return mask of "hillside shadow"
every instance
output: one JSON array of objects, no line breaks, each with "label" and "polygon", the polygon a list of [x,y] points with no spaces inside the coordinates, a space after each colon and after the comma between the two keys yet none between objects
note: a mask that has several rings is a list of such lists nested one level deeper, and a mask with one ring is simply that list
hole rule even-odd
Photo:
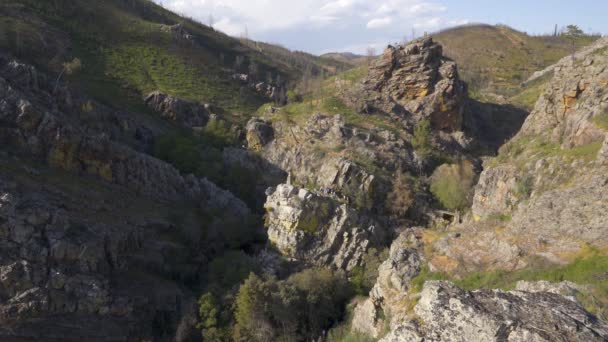
[{"label": "hillside shadow", "polygon": [[469,98],[466,108],[464,119],[464,128],[467,135],[475,138],[475,144],[472,151],[479,156],[496,155],[499,148],[519,132],[529,114],[527,111],[509,104],[504,104],[484,103]]}]

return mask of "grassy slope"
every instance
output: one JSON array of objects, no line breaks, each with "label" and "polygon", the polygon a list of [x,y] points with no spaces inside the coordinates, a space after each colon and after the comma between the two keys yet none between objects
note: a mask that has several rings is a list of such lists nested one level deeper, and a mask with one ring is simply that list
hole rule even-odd
[{"label": "grassy slope", "polygon": [[[455,28],[434,35],[434,39],[444,45],[444,53],[457,62],[462,78],[469,83],[472,97],[483,100],[488,93],[503,96],[515,104],[528,108],[535,102],[542,89],[542,84],[536,84],[524,89],[521,85],[532,73],[553,64],[572,52],[572,40],[564,36],[531,36],[504,26],[475,25]],[[574,41],[577,50],[593,42],[598,37],[578,37]]]},{"label": "grassy slope", "polygon": [[[232,111],[252,112],[266,100],[248,89],[242,90],[240,83],[231,79],[233,72],[248,72],[250,63],[255,63],[259,79],[278,78],[284,81],[298,80],[303,71],[299,66],[290,65],[245,45],[239,41],[205,26],[178,16],[146,0],[108,0],[104,1],[88,0],[56,0],[50,1],[28,0],[6,0],[1,6],[11,6],[14,13],[0,14],[0,32],[9,32],[4,39],[0,34],[0,45],[13,51],[22,50],[24,46],[43,46],[39,49],[21,53],[22,57],[57,72],[62,62],[78,56],[85,67],[71,79],[78,83],[91,95],[104,102],[117,106],[141,110],[141,97],[151,91],[158,90],[191,100],[216,104]],[[45,55],[43,41],[56,40],[48,36],[45,24],[67,34],[64,44],[72,47],[58,56],[45,56],[47,61],[60,59],[53,64],[39,62],[45,58],[37,58],[37,54]],[[182,22],[187,31],[195,37],[193,42],[177,38],[167,27]],[[322,64],[321,59],[306,55],[306,62]],[[236,71],[237,58],[243,60]]]}]

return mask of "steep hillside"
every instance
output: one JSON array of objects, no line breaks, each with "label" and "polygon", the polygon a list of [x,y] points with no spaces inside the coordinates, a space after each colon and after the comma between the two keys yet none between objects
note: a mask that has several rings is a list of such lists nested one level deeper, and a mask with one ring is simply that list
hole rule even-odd
[{"label": "steep hillside", "polygon": [[[189,100],[217,105],[232,111],[253,111],[269,99],[271,87],[280,87],[291,81],[298,81],[307,68],[323,66],[319,59],[308,55],[297,63],[275,59],[276,53],[265,54],[263,49],[258,50],[201,24],[179,17],[148,0],[70,1],[64,0],[50,1],[11,0],[2,2],[0,13],[0,46],[16,52],[18,56],[56,74],[62,73],[62,64],[77,58],[81,61],[82,67],[71,75],[64,75],[94,97],[106,103],[133,109],[138,107],[143,96],[155,90]],[[340,69],[344,66],[337,62],[328,62],[328,71]],[[283,50],[283,55],[291,56],[291,52]]]},{"label": "steep hillside", "polygon": [[[472,96],[477,99],[487,98],[494,101],[513,102],[531,109],[542,89],[538,87],[531,90],[522,88],[521,84],[535,72],[555,63],[560,59],[595,41],[599,37],[591,36],[570,37],[564,36],[532,36],[505,26],[471,25],[447,30],[433,35],[434,39],[442,44],[446,55],[458,63],[462,77],[469,85]],[[525,95],[510,99],[525,90],[529,91]]]}]

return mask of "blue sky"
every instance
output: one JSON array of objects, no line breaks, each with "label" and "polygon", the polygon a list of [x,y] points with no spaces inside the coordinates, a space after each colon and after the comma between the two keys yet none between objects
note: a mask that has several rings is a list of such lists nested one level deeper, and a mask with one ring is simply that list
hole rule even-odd
[{"label": "blue sky", "polygon": [[347,51],[363,53],[369,46],[381,50],[386,44],[448,27],[468,23],[506,24],[522,31],[536,34],[552,32],[556,23],[561,27],[570,24],[576,24],[586,31],[608,33],[608,0],[602,0],[526,0],[342,0],[302,0],[298,1],[280,0],[153,0],[168,8],[194,18],[204,23],[212,21],[215,28],[234,36],[239,36],[247,32],[250,38],[280,44],[287,47],[319,54],[332,51]]}]

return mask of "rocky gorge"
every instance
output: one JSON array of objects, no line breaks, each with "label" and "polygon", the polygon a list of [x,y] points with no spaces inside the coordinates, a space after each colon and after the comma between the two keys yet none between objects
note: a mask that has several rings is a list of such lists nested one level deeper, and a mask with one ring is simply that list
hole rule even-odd
[{"label": "rocky gorge", "polygon": [[[112,84],[93,67],[62,79],[61,63],[46,64],[0,45],[0,341],[389,341],[608,341],[608,199],[606,195],[608,158],[608,42],[604,39],[535,75],[535,79],[550,77],[532,112],[472,99],[455,63],[431,36],[391,46],[365,65],[318,79],[312,91],[294,81],[295,70],[254,42],[239,42],[193,22],[176,23],[173,14],[139,1],[112,2],[115,10],[151,24],[146,40],[169,42],[172,51],[213,55],[221,49],[217,92],[236,92],[247,105],[258,105],[259,95],[271,102],[244,114],[226,106],[223,96],[192,97],[170,82],[153,81],[154,67],[145,71],[158,89],[132,89],[139,83],[123,83],[118,92],[103,88],[113,99],[101,98],[94,88]],[[43,15],[22,4],[0,6],[33,26],[43,26]],[[65,49],[45,51],[68,61],[69,46],[80,42],[64,27],[46,32],[64,43]],[[165,56],[151,64],[167,67],[172,60]],[[313,59],[316,67],[327,70],[329,61]],[[260,82],[260,68],[268,73],[268,82]],[[126,63],[114,53],[107,62]],[[92,84],[83,81],[90,73],[97,75]],[[299,75],[310,84],[310,69]]]}]

